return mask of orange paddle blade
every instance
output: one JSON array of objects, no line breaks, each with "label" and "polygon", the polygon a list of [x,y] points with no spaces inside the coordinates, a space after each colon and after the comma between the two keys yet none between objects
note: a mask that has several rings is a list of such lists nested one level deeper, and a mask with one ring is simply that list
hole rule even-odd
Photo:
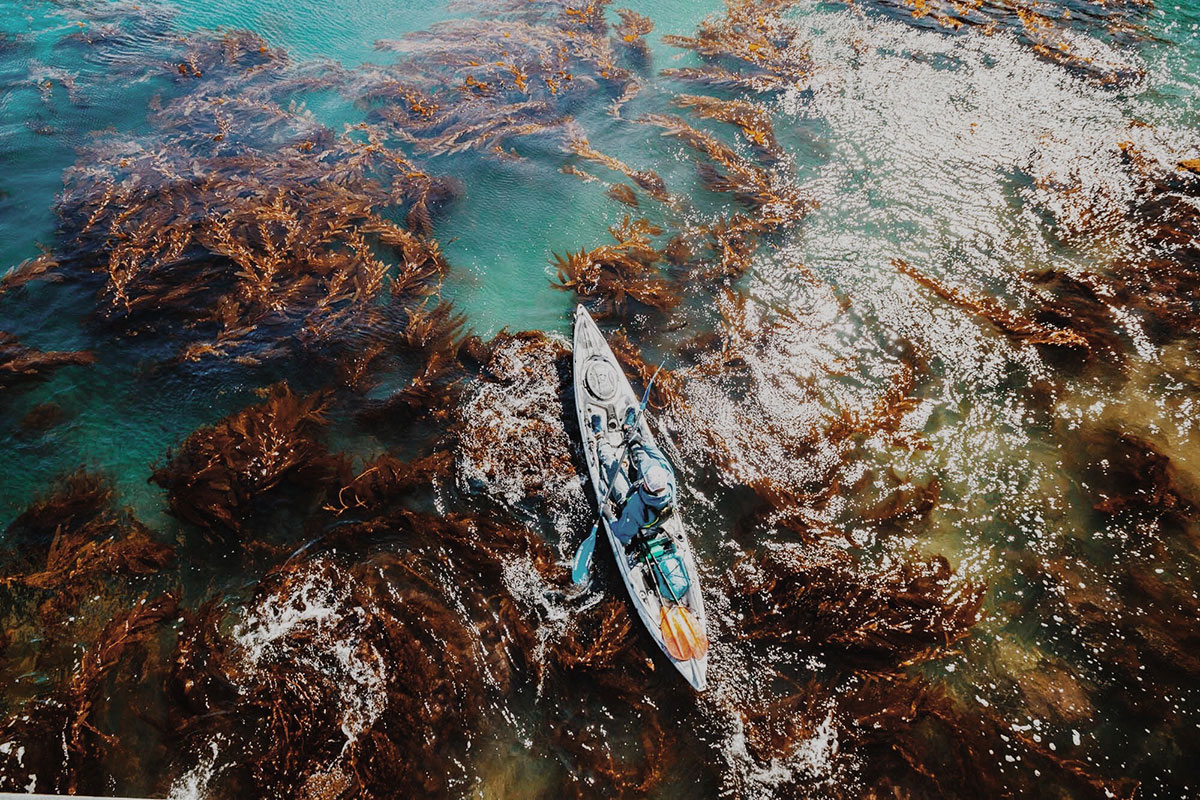
[{"label": "orange paddle blade", "polygon": [[671,657],[679,662],[691,659],[690,643],[686,640],[683,631],[679,629],[677,615],[671,614],[667,608],[662,607],[660,617],[660,628],[666,648]]},{"label": "orange paddle blade", "polygon": [[687,607],[679,605],[669,608],[662,608],[660,618],[660,627],[668,653],[676,660],[681,661],[702,658],[708,653],[708,640],[697,620]]},{"label": "orange paddle blade", "polygon": [[692,659],[700,659],[707,655],[709,644],[706,634],[690,610],[684,606],[677,606],[674,611],[681,620],[691,644]]}]

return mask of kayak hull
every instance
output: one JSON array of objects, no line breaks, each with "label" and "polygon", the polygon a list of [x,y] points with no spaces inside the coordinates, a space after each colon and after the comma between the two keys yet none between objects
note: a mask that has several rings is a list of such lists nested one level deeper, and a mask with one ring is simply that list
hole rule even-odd
[{"label": "kayak hull", "polygon": [[[629,406],[636,407],[640,402],[606,341],[588,312],[580,304],[575,312],[573,367],[577,415],[592,487],[598,504],[603,500],[607,489],[606,476],[601,474],[596,443],[590,421],[593,414],[600,414],[605,422],[602,434],[619,450],[622,440],[621,423]],[[651,566],[627,554],[610,526],[616,509],[610,499],[601,511],[603,529],[612,549],[619,570],[638,615],[664,655],[697,691],[704,691],[707,683],[707,657],[680,661],[670,655],[660,629],[660,617],[663,605]],[[690,610],[704,631],[707,625],[703,600],[692,551],[684,530],[681,516],[677,511],[662,524],[663,532],[670,536],[689,576],[691,585],[679,602]],[[641,436],[644,442],[655,443],[644,413],[639,422]]]}]

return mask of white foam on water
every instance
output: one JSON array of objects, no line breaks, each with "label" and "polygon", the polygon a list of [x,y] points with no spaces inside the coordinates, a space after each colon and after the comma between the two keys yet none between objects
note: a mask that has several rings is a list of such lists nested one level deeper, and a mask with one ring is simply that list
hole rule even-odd
[{"label": "white foam on water", "polygon": [[804,797],[817,798],[834,795],[833,789],[844,790],[854,784],[854,761],[840,753],[834,706],[831,698],[824,718],[812,728],[812,736],[794,741],[785,753],[763,764],[748,751],[744,726],[738,713],[730,715],[731,729],[725,738],[722,753],[729,764],[724,776],[723,794],[742,797],[763,798],[793,796],[796,787],[804,786]]},{"label": "white foam on water", "polygon": [[173,782],[168,794],[168,800],[205,800],[209,795],[212,782],[225,767],[218,767],[218,758],[221,754],[222,750],[218,740],[209,741],[209,750],[189,769]]},{"label": "white foam on water", "polygon": [[501,346],[491,357],[503,364],[504,381],[477,380],[463,402],[458,415],[462,422],[458,433],[462,444],[457,450],[456,467],[459,488],[468,493],[483,493],[512,510],[521,519],[532,522],[538,518],[530,500],[538,500],[537,507],[549,517],[553,529],[563,537],[572,534],[590,509],[582,476],[574,472],[562,473],[552,469],[551,460],[571,458],[576,432],[565,427],[563,405],[555,358],[558,341],[552,338],[545,348],[516,339]]},{"label": "white foam on water", "polygon": [[[0,743],[0,754],[7,755],[12,755],[14,746],[16,749],[15,756],[18,765],[21,769],[25,769],[24,758],[26,750],[25,746],[13,741]],[[26,792],[32,793],[36,789],[38,778],[36,774],[29,773],[29,781],[25,788]]]},{"label": "white foam on water", "polygon": [[[503,585],[523,613],[538,620],[535,632],[537,639],[531,658],[532,663],[541,663],[545,661],[547,648],[559,640],[571,629],[573,620],[582,608],[558,602],[561,595],[547,583],[529,559],[521,559],[505,564],[502,574]],[[601,601],[600,593],[595,593],[584,608]],[[542,688],[539,684],[538,689],[539,695]]]},{"label": "white foam on water", "polygon": [[[246,617],[234,630],[233,635],[241,650],[242,665],[251,676],[267,660],[288,662],[298,669],[309,669],[332,678],[336,687],[341,710],[341,726],[346,739],[343,752],[367,731],[384,710],[388,677],[383,659],[373,645],[349,637],[345,634],[366,625],[366,611],[354,604],[348,579],[337,580],[342,574],[337,568],[318,560],[307,566],[301,582],[290,582],[288,594],[269,594],[248,610]],[[292,637],[303,644],[297,645],[291,641]]]}]

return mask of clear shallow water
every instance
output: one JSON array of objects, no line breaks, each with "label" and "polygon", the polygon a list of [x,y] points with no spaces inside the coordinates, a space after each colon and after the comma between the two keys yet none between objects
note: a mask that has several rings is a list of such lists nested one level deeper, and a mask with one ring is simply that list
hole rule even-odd
[{"label": "clear shallow water", "polygon": [[[243,354],[263,361],[177,358],[196,328],[128,325],[99,315],[101,281],[66,268],[63,283],[32,283],[0,294],[0,329],[41,350],[93,350],[97,360],[1,390],[3,515],[14,576],[32,537],[13,520],[61,474],[82,466],[110,477],[116,509],[127,508],[177,552],[156,577],[117,575],[70,614],[75,646],[45,645],[55,621],[35,586],[9,580],[8,725],[6,783],[197,796],[234,796],[261,749],[245,745],[248,730],[292,731],[298,743],[260,785],[279,796],[380,796],[367,744],[411,725],[444,763],[420,760],[420,745],[400,738],[405,785],[457,796],[637,795],[856,796],[889,788],[882,778],[897,751],[942,779],[888,777],[919,796],[952,795],[964,763],[984,771],[984,793],[1020,795],[1031,784],[1068,797],[1125,792],[1137,780],[1142,796],[1189,796],[1196,780],[1186,754],[1196,742],[1196,592],[1195,339],[1186,317],[1168,324],[1119,288],[1159,253],[1159,233],[1134,211],[1149,192],[1196,202],[1195,185],[1144,187],[1122,151],[1124,141],[1168,172],[1195,155],[1197,16],[1188,8],[1116,9],[1146,31],[1116,38],[1077,2],[1062,34],[1089,62],[1060,64],[1031,46],[1027,26],[997,5],[998,30],[949,31],[899,5],[799,4],[775,13],[811,64],[804,85],[763,93],[691,85],[658,71],[701,63],[659,37],[691,34],[718,5],[636,5],[655,22],[646,61],[633,60],[641,91],[613,116],[617,90],[593,74],[546,103],[567,126],[445,155],[398,135],[389,144],[453,188],[431,215],[450,269],[436,288],[484,339],[505,328],[566,334],[575,296],[552,287],[551,255],[599,247],[624,215],[645,216],[673,235],[747,209],[701,185],[693,152],[637,118],[667,112],[677,91],[748,100],[769,113],[781,148],[770,174],[820,203],[806,218],[763,237],[745,275],[709,281],[692,267],[662,267],[682,305],[668,316],[633,302],[608,322],[679,375],[678,393],[661,412],[687,483],[687,511],[713,613],[712,690],[696,701],[659,665],[632,694],[595,692],[598,677],[563,667],[564,642],[590,639],[604,598],[623,597],[609,566],[586,597],[563,591],[533,557],[500,551],[506,568],[492,573],[441,539],[421,540],[392,515],[348,545],[335,532],[372,516],[373,506],[333,514],[346,495],[292,473],[230,537],[168,505],[176,492],[146,480],[196,431],[256,402],[280,378],[300,392],[336,386],[323,441],[365,475],[369,458],[453,452],[458,471],[429,477],[431,492],[400,494],[410,511],[467,514],[525,529],[566,559],[589,523],[568,447],[575,434],[556,384],[561,345],[550,342],[511,357],[529,370],[524,381],[466,374],[431,412],[371,414],[371,402],[410,380],[418,365],[378,364],[384,387],[358,395],[314,348],[267,356],[289,333],[262,333]],[[5,8],[0,46],[0,262],[14,266],[46,247],[69,256],[71,224],[60,234],[54,206],[68,168],[105,156],[104,141],[208,151],[200,124],[166,135],[157,108],[208,96],[268,98],[295,114],[295,129],[230,135],[247,152],[274,152],[294,130],[380,121],[360,99],[402,55],[374,43],[433,28],[446,42],[422,53],[410,75],[448,52],[443,102],[452,105],[470,40],[437,23],[493,15],[491,5],[30,5]],[[865,634],[797,642],[796,628],[821,622],[798,611],[783,630],[756,618],[741,568],[795,548],[853,559],[823,600],[826,615],[847,620],[874,601],[843,587],[887,582],[888,570],[942,556],[954,571],[949,587],[983,586],[983,617],[920,659],[886,636],[877,661],[839,643]],[[166,621],[148,656],[120,656],[96,696],[115,746],[80,737],[57,774],[40,767],[25,701],[54,701],[78,676],[103,623],[144,593],[176,592],[185,622]],[[288,54],[288,68],[244,79],[237,59],[190,83],[176,68],[184,42],[211,42],[214,30],[248,29]],[[895,258],[936,282],[1092,341],[1088,355],[1035,344],[904,274]],[[951,704],[872,738],[863,725],[897,699],[869,703],[862,687],[917,676]],[[581,132],[596,150],[661,176],[673,199],[660,204],[641,191],[634,210],[604,193],[622,174],[567,152]],[[226,599],[208,657],[173,658],[198,623],[190,615],[210,598]],[[632,632],[617,663],[596,667],[603,680],[645,679],[645,637]],[[1085,292],[1032,278],[1049,270],[1094,288],[1102,323],[1061,312]],[[880,602],[900,608],[901,631],[929,624],[892,586]],[[887,423],[878,400],[894,382],[910,401]],[[728,124],[687,118],[754,159]],[[447,626],[404,639],[386,621]],[[435,608],[485,632],[461,640]],[[41,430],[26,415],[50,403],[59,421]],[[1177,269],[1195,268],[1195,241],[1175,247]],[[530,637],[493,605],[476,606],[480,596],[511,605]],[[145,741],[146,760],[122,763],[121,750]],[[633,767],[615,779],[591,760]],[[457,678],[402,680],[427,668]],[[379,335],[366,327],[349,340],[366,347]],[[561,172],[567,163],[593,174],[591,182]],[[492,409],[465,420],[453,408]],[[138,716],[137,690],[154,711]]]}]

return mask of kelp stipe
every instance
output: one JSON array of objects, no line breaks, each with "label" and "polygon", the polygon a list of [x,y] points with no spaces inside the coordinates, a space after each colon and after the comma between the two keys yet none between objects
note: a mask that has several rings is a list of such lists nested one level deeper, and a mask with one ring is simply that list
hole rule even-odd
[{"label": "kelp stipe", "polygon": [[924,274],[903,260],[894,259],[892,263],[900,273],[907,276],[945,300],[978,315],[992,324],[1003,333],[1017,341],[1050,347],[1075,349],[1086,356],[1090,349],[1089,341],[1083,336],[1070,329],[1052,328],[1022,316],[1005,308],[997,301],[989,296],[968,293],[945,285],[932,277]]}]

